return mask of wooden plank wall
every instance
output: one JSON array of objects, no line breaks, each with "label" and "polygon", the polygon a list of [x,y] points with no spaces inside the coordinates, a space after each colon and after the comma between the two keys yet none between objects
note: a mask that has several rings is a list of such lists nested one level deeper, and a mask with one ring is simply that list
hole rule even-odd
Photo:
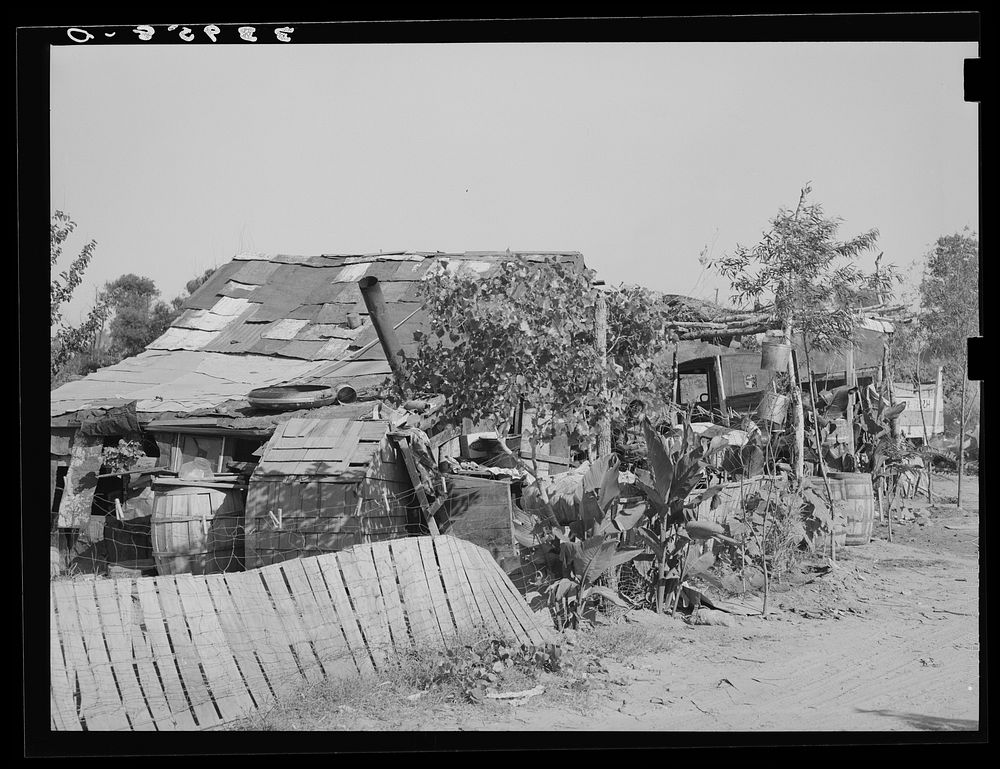
[{"label": "wooden plank wall", "polygon": [[250,572],[129,579],[83,579],[52,581],[50,588],[51,729],[58,730],[188,730],[213,728],[245,716],[306,681],[377,671],[399,652],[424,645],[438,648],[460,633],[479,629],[518,643],[539,644],[552,640],[488,552],[470,543],[449,536],[409,538],[357,546],[350,550],[270,565]]},{"label": "wooden plank wall", "polygon": [[510,484],[507,480],[495,480],[456,475],[445,475],[448,492],[447,506],[448,522],[444,533],[472,542],[489,551],[496,561],[500,563],[517,555],[512,528],[512,506]]},{"label": "wooden plank wall", "polygon": [[[356,472],[349,476],[334,475],[255,477],[250,483],[246,507],[245,562],[247,568],[256,568],[297,558],[344,550],[358,544],[397,539],[408,535],[407,526],[414,515],[409,508],[413,491],[398,451],[389,440],[382,440],[376,453],[370,457],[362,475]],[[268,514],[273,512],[276,517],[281,509],[280,527]]]},{"label": "wooden plank wall", "polygon": [[697,519],[723,524],[730,519],[742,509],[742,500],[757,492],[766,497],[771,486],[781,479],[777,476],[760,475],[735,482],[724,484],[722,491],[713,499],[702,502],[697,509]]}]

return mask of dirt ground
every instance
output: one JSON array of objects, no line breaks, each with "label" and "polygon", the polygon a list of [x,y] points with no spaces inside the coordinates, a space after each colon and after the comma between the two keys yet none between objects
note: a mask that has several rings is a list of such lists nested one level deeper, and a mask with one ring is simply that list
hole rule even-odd
[{"label": "dirt ground", "polygon": [[[494,700],[478,704],[436,701],[414,694],[391,706],[363,706],[372,697],[351,699],[360,707],[313,703],[253,729],[440,731],[453,730],[766,732],[771,731],[925,731],[978,730],[980,715],[979,516],[978,477],[964,479],[962,509],[955,508],[956,476],[934,476],[932,506],[925,497],[903,501],[902,521],[894,522],[891,543],[887,523],[876,524],[871,544],[840,549],[834,568],[823,557],[812,558],[772,588],[768,616],[724,614],[732,625],[696,625],[646,612],[629,615],[643,622],[617,630],[619,643],[588,648],[583,632],[568,649],[586,662],[569,674],[541,674],[544,693],[513,704]],[[643,637],[657,642],[636,654],[632,640]],[[588,657],[595,647],[602,650],[599,658]]]},{"label": "dirt ground", "polygon": [[422,716],[393,724],[398,729],[545,730],[826,731],[975,730],[979,728],[979,662],[978,477],[964,480],[962,511],[954,508],[955,477],[934,477],[935,506],[929,506],[926,499],[906,501],[908,521],[894,525],[890,544],[886,524],[877,525],[870,545],[842,549],[836,566],[796,586],[780,585],[772,595],[773,614],[737,617],[733,627],[696,625],[665,619],[663,628],[677,640],[669,650],[623,663],[602,660],[606,672],[588,676],[574,699],[571,684],[551,682],[567,691],[547,693],[522,705],[439,713],[431,721]]}]

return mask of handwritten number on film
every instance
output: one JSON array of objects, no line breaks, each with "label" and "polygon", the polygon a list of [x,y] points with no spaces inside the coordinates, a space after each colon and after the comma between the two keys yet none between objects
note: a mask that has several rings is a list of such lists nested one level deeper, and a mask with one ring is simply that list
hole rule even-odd
[{"label": "handwritten number on film", "polygon": [[[74,43],[85,43],[91,40],[96,36],[84,29],[74,27],[67,30],[67,35]],[[150,41],[154,36],[156,31],[151,25],[138,25],[131,31],[142,41]],[[167,29],[168,33],[180,28],[178,35],[182,41],[189,42],[195,39],[195,33],[191,28],[179,25],[170,25]],[[257,42],[256,28],[251,26],[243,26],[236,29],[241,40],[249,42]],[[273,30],[276,38],[279,42],[291,42],[291,35],[294,31],[294,27],[280,27]],[[212,24],[204,27],[202,31],[213,43],[217,42],[221,29],[216,25]],[[105,33],[105,37],[112,37],[115,33]]]}]

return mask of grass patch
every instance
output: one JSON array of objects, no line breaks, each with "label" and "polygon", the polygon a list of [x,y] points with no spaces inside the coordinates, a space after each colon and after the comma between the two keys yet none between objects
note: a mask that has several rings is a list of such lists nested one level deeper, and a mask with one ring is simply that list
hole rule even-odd
[{"label": "grass patch", "polygon": [[446,650],[439,647],[406,650],[372,674],[325,680],[312,684],[302,684],[251,716],[228,726],[232,730],[269,731],[390,729],[406,724],[411,728],[418,728],[422,722],[440,725],[441,720],[431,711],[445,709],[453,711],[452,721],[463,716],[482,717],[484,706],[502,713],[508,708],[507,703],[489,698],[488,693],[519,692],[535,688],[544,679],[547,684],[564,670],[561,648],[554,644],[528,648],[488,634],[467,633],[452,641]]},{"label": "grass patch", "polygon": [[625,662],[648,655],[669,651],[674,645],[674,638],[667,627],[650,626],[627,622],[620,622],[610,625],[598,625],[581,629],[577,634],[577,654],[587,657],[612,659],[618,662]]},{"label": "grass patch", "polygon": [[[558,642],[540,647],[522,647],[485,633],[467,634],[450,643],[448,649],[434,648],[412,649],[400,654],[374,675],[356,676],[300,685],[254,715],[229,725],[227,729],[252,731],[434,729],[487,719],[503,719],[517,711],[530,721],[530,711],[547,707],[586,713],[606,693],[601,682],[607,672],[601,660],[625,663],[670,650],[674,640],[670,628],[620,622],[610,625],[589,626],[560,636]],[[490,698],[487,694],[529,691],[541,684],[545,693],[522,701],[519,709],[509,701]]]}]

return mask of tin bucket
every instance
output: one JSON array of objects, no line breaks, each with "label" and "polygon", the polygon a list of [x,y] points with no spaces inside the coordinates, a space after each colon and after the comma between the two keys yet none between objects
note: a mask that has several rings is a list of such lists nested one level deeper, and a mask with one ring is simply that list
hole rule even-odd
[{"label": "tin bucket", "polygon": [[791,345],[783,342],[771,340],[765,340],[762,344],[762,351],[760,368],[763,370],[778,371],[787,371],[791,353]]},{"label": "tin bucket", "polygon": [[789,402],[789,398],[767,390],[763,395],[757,410],[757,414],[759,418],[768,420],[776,424],[784,424],[786,419]]}]

